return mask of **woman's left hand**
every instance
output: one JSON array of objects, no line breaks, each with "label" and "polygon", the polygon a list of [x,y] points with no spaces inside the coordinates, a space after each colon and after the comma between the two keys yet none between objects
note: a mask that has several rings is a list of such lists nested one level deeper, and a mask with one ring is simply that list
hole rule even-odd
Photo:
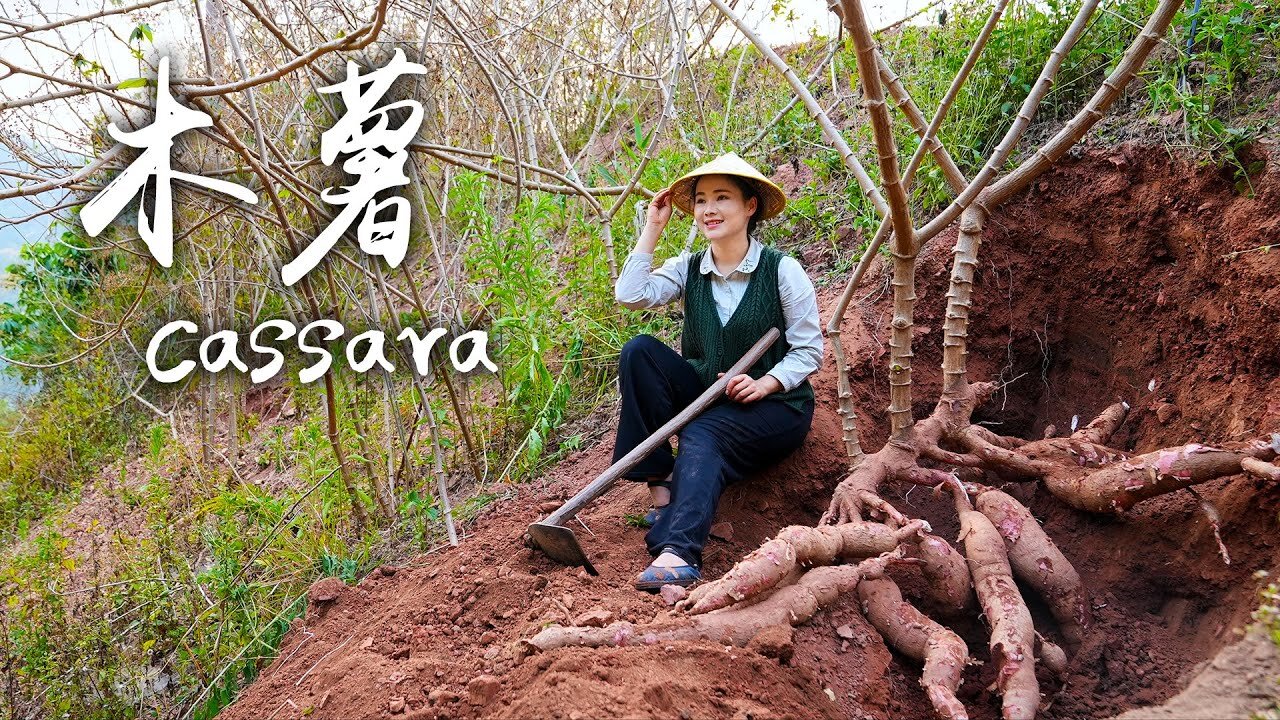
[{"label": "woman's left hand", "polygon": [[[759,379],[753,379],[749,374],[739,374],[730,379],[724,393],[731,399],[737,402],[746,403],[754,402],[771,394],[782,390],[781,384],[774,376],[766,374]],[[720,373],[718,377],[722,377],[724,373]]]}]

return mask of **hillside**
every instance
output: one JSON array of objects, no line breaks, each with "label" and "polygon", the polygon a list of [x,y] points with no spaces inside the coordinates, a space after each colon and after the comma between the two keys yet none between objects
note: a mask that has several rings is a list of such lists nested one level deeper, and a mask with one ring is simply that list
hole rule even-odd
[{"label": "hillside", "polygon": [[[609,465],[613,440],[605,436],[485,511],[462,546],[374,571],[330,601],[312,602],[282,641],[280,656],[221,718],[495,717],[811,717],[932,718],[915,666],[888,650],[849,598],[821,612],[781,647],[763,643],[743,649],[705,642],[609,649],[565,649],[523,658],[519,643],[549,623],[646,622],[667,613],[662,599],[631,590],[630,580],[646,562],[641,537],[623,518],[642,509],[642,492],[621,487],[580,515],[586,527],[575,527],[601,576],[559,566],[521,544],[524,528]],[[1243,198],[1213,169],[1170,158],[1155,146],[1092,146],[997,214],[975,293],[981,318],[970,357],[980,373],[1009,383],[980,413],[984,422],[1033,438],[1049,424],[1066,425],[1121,398],[1133,407],[1121,431],[1125,448],[1142,451],[1174,443],[1188,426],[1208,445],[1241,435],[1280,431],[1280,324],[1258,321],[1280,314],[1280,263],[1256,249],[1280,232],[1280,165],[1271,147],[1267,168],[1252,178],[1258,195]],[[1231,564],[1219,558],[1211,527],[1186,492],[1162,496],[1116,518],[1082,514],[1032,486],[1019,491],[1084,578],[1097,620],[1069,676],[1046,687],[1046,717],[1086,720],[1160,703],[1176,693],[1248,623],[1266,576],[1280,571],[1275,534],[1280,487],[1234,476],[1202,486],[1200,494],[1217,508]],[[713,577],[787,524],[814,524],[842,476],[834,371],[829,362],[815,379],[819,402],[812,433],[800,452],[726,493],[706,563]],[[879,382],[887,303],[881,296],[862,307],[844,325],[860,405],[873,420],[887,399]],[[989,662],[968,667],[960,696],[975,718],[998,718],[998,704],[988,689],[994,666]],[[949,505],[919,489],[887,498],[929,520],[944,537],[955,538],[956,526]],[[944,293],[950,242],[945,234],[921,256],[920,300]],[[938,388],[938,348],[925,344],[919,367],[923,388]],[[977,617],[957,623],[977,660],[987,660]],[[1236,672],[1266,675],[1278,669],[1273,647],[1257,667],[1235,667]],[[938,316],[924,314],[918,332],[927,339],[937,328]],[[909,569],[894,576],[908,590],[921,580]],[[1254,698],[1256,710],[1280,697],[1272,684],[1267,698]],[[837,287],[822,292],[824,310],[834,302]],[[883,429],[864,443],[883,443]],[[887,278],[871,279],[869,293]]]}]

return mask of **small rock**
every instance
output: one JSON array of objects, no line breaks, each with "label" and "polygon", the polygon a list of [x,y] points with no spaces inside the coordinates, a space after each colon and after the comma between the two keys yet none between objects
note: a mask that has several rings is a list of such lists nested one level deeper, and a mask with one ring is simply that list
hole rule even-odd
[{"label": "small rock", "polygon": [[722,540],[728,542],[732,541],[734,535],[732,523],[724,522],[713,524],[710,530],[711,536]]},{"label": "small rock", "polygon": [[330,602],[338,598],[345,586],[341,579],[334,577],[329,577],[317,581],[311,585],[308,591],[308,598],[313,603],[321,603]]},{"label": "small rock", "polygon": [[836,628],[835,632],[838,636],[847,640],[855,638],[855,634],[851,626],[847,624],[845,624]]},{"label": "small rock", "polygon": [[789,625],[778,624],[766,628],[760,632],[748,643],[747,648],[767,657],[775,658],[784,663],[789,661],[794,654],[793,635],[793,628]]},{"label": "small rock", "polygon": [[668,606],[672,606],[681,600],[687,597],[688,593],[686,588],[681,586],[668,584],[661,587],[659,594],[662,599]]},{"label": "small rock", "polygon": [[824,693],[826,694],[830,701],[835,702],[836,698],[835,693],[829,688],[824,688]]},{"label": "small rock", "polygon": [[580,615],[574,620],[573,625],[580,627],[603,627],[613,622],[615,616],[613,612],[606,609],[596,607]]},{"label": "small rock", "polygon": [[388,706],[389,712],[394,715],[404,712],[406,704],[406,697],[398,696],[390,699]]},{"label": "small rock", "polygon": [[566,593],[562,596],[561,601],[567,609],[572,609],[575,603],[575,599],[573,595],[569,593]]},{"label": "small rock", "polygon": [[560,507],[562,503],[555,501],[546,501],[539,504],[538,509],[539,513],[549,513],[554,511]]},{"label": "small rock", "polygon": [[362,642],[359,647],[362,650],[367,650],[372,647],[374,641],[372,636],[370,636],[365,638]]},{"label": "small rock", "polygon": [[479,641],[481,645],[488,645],[492,643],[497,638],[497,634],[492,631],[487,631],[480,636]]},{"label": "small rock", "polygon": [[499,578],[504,578],[510,576],[512,572],[511,568],[507,566],[501,566],[497,571],[496,576]]},{"label": "small rock", "polygon": [[469,702],[473,705],[481,706],[490,704],[499,692],[501,685],[499,679],[491,675],[481,675],[468,682],[467,687]]},{"label": "small rock", "polygon": [[378,568],[382,575],[386,577],[391,577],[395,575],[397,571],[396,567],[388,565],[384,565]]},{"label": "small rock", "polygon": [[1177,409],[1175,404],[1167,403],[1160,403],[1156,408],[1156,414],[1158,421],[1162,424],[1167,424],[1173,416]]},{"label": "small rock", "polygon": [[457,694],[442,688],[438,688],[431,691],[428,695],[428,702],[434,705],[442,705],[455,703],[460,699]]}]

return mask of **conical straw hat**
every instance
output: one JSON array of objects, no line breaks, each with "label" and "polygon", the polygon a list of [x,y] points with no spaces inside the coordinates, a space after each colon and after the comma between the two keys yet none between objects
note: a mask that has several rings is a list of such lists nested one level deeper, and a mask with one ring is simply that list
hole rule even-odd
[{"label": "conical straw hat", "polygon": [[717,157],[678,179],[671,186],[671,202],[678,208],[688,214],[693,215],[693,188],[697,178],[704,175],[720,174],[737,176],[748,179],[756,187],[759,197],[759,219],[771,218],[781,213],[787,203],[787,197],[781,189],[735,153],[730,152]]}]

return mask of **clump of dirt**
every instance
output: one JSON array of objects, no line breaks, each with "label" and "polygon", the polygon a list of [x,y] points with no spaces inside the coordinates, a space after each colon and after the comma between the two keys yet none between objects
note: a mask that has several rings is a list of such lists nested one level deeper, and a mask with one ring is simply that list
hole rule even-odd
[{"label": "clump of dirt", "polygon": [[[525,657],[512,649],[550,623],[648,622],[668,611],[661,598],[631,590],[630,580],[647,562],[642,533],[622,520],[646,506],[644,486],[619,487],[582,513],[575,529],[601,575],[559,566],[522,546],[523,529],[608,466],[613,443],[606,440],[569,458],[538,483],[507,490],[513,496],[482,515],[461,545],[397,569],[379,570],[331,600],[313,603],[284,639],[277,659],[222,718],[541,717],[580,718],[753,717],[930,718],[914,665],[891,652],[847,597],[795,630],[789,648],[725,648],[711,642],[603,650],[571,648]],[[1158,148],[1123,147],[1089,150],[1059,167],[992,217],[981,254],[969,348],[971,377],[1008,383],[977,417],[1004,433],[1037,438],[1049,423],[1064,429],[1121,398],[1133,406],[1116,443],[1139,452],[1194,440],[1210,443],[1280,432],[1280,262],[1255,248],[1274,243],[1280,229],[1280,174],[1274,164],[1252,179],[1257,196],[1241,197],[1217,171],[1172,160]],[[1201,486],[1202,496],[1216,505],[1233,562],[1224,565],[1199,505],[1185,491],[1154,499],[1117,518],[1084,515],[1031,488],[1015,488],[1081,573],[1097,620],[1065,683],[1045,685],[1046,716],[1084,720],[1166,700],[1187,683],[1187,672],[1231,642],[1256,601],[1255,570],[1277,571],[1276,528],[1280,489],[1236,476]],[[845,468],[835,398],[835,371],[829,362],[814,379],[818,400],[811,436],[793,456],[726,492],[716,521],[723,524],[705,552],[706,574],[714,578],[784,525],[816,523]],[[886,439],[887,294],[852,312],[844,326],[865,448],[873,449]],[[954,232],[939,238],[920,257],[915,397],[918,417],[929,411],[941,384],[939,335]],[[885,488],[889,500],[954,539],[957,528],[949,505],[921,489]],[[970,666],[959,695],[975,718],[998,718],[1000,704],[990,691],[993,664]],[[980,618],[948,619],[980,662],[989,659]],[[1032,601],[1038,629],[1054,635],[1049,613]],[[909,568],[894,571],[907,593],[922,580]],[[833,285],[820,293],[825,316],[842,290]],[[866,290],[874,294],[884,277],[871,276]]]},{"label": "clump of dirt", "polygon": [[1226,648],[1199,673],[1186,689],[1160,706],[1129,711],[1119,716],[1115,720],[1199,720],[1207,718],[1275,717],[1264,713],[1275,711],[1280,705],[1280,654],[1274,641],[1259,626],[1252,626],[1238,643]]}]

